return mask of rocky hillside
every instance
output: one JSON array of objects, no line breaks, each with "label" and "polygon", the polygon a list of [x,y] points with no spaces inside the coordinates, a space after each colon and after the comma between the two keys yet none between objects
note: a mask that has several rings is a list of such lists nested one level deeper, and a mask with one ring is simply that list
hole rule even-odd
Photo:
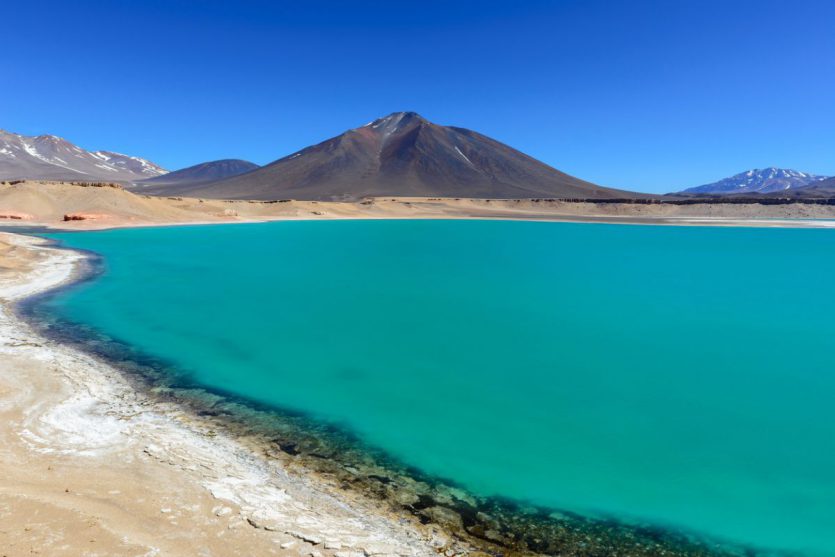
[{"label": "rocky hillside", "polygon": [[771,196],[791,197],[805,199],[835,199],[835,178],[828,178],[828,179],[817,181],[801,188],[797,188],[779,193],[772,193]]},{"label": "rocky hillside", "polygon": [[136,192],[154,195],[165,195],[184,187],[193,187],[218,181],[227,178],[240,175],[260,168],[258,165],[245,160],[233,159],[225,159],[198,164],[159,176],[135,182],[132,187]]},{"label": "rocky hillside", "polygon": [[409,197],[514,198],[587,198],[591,199],[632,197],[638,194],[605,188],[568,175],[502,143],[468,129],[433,124],[414,112],[397,112],[280,159],[257,170],[235,177],[195,187],[190,185],[167,190],[168,195],[175,194],[211,198],[268,200],[285,199],[318,200],[354,200],[366,197],[396,196]]},{"label": "rocky hillside", "polygon": [[87,151],[62,138],[52,135],[26,136],[0,130],[0,180],[16,180],[25,179],[97,182],[126,182],[165,175],[166,170],[150,161],[142,158],[106,151]]}]

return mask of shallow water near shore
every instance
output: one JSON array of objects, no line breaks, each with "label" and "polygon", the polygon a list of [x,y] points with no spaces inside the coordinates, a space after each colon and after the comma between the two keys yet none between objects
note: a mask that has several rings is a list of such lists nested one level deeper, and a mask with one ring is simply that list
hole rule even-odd
[{"label": "shallow water near shore", "polygon": [[335,423],[402,461],[434,475],[450,478],[478,495],[497,495],[590,514],[603,513],[679,527],[759,547],[835,556],[835,407],[835,356],[830,349],[835,301],[827,294],[835,268],[835,235],[825,230],[668,227],[484,221],[330,221],[140,229],[47,234],[68,246],[100,253],[105,267],[99,277],[44,301],[47,310],[175,364],[196,383]]}]

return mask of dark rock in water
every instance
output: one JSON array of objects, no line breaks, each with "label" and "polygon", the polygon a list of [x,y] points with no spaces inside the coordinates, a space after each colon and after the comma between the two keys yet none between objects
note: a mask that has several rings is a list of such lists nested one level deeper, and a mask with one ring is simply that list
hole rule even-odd
[{"label": "dark rock in water", "polygon": [[290,455],[295,456],[299,454],[298,446],[294,443],[278,443],[279,448],[284,452]]}]

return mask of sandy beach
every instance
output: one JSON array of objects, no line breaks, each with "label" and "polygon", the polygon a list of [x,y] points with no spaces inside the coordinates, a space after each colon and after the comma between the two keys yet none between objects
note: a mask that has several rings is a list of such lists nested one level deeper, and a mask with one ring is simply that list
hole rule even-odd
[{"label": "sandy beach", "polygon": [[464,553],[471,549],[431,526],[391,514],[359,497],[350,497],[329,482],[260,457],[238,441],[214,430],[177,406],[154,401],[132,388],[118,371],[92,357],[39,336],[15,315],[12,305],[26,297],[57,286],[72,278],[84,256],[71,251],[53,249],[37,238],[2,233],[0,244],[0,409],[0,554],[10,557],[37,554],[54,556],[201,555],[424,555]]},{"label": "sandy beach", "polygon": [[809,227],[835,227],[835,205],[800,203],[768,205],[754,203],[738,204],[702,203],[689,205],[580,202],[540,199],[505,200],[441,198],[376,198],[355,202],[300,201],[293,200],[249,201],[146,196],[137,194],[115,185],[95,186],[53,182],[24,181],[16,183],[0,183],[0,224],[35,226],[71,230],[85,230],[122,227],[247,222],[278,220],[378,219],[510,219],[579,222],[698,226]]}]

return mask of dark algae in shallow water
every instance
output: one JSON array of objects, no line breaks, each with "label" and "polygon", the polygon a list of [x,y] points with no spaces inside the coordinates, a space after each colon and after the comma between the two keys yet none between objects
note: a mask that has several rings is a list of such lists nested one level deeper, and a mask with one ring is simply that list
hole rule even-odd
[{"label": "dark algae in shallow water", "polygon": [[100,357],[124,373],[136,388],[158,401],[180,405],[209,431],[223,431],[236,437],[266,458],[279,460],[289,471],[323,478],[347,492],[377,500],[393,512],[412,515],[424,524],[435,524],[469,546],[471,551],[494,555],[633,556],[753,556],[761,554],[753,549],[723,544],[674,530],[648,525],[635,525],[612,519],[592,518],[573,513],[495,497],[478,497],[449,481],[433,477],[413,467],[405,465],[376,448],[368,446],[344,429],[314,419],[302,413],[274,407],[215,389],[209,390],[190,382],[189,375],[170,363],[142,353],[135,348],[101,334],[89,327],[61,320],[44,308],[43,302],[56,293],[27,301],[20,307],[21,311],[44,335]]}]

